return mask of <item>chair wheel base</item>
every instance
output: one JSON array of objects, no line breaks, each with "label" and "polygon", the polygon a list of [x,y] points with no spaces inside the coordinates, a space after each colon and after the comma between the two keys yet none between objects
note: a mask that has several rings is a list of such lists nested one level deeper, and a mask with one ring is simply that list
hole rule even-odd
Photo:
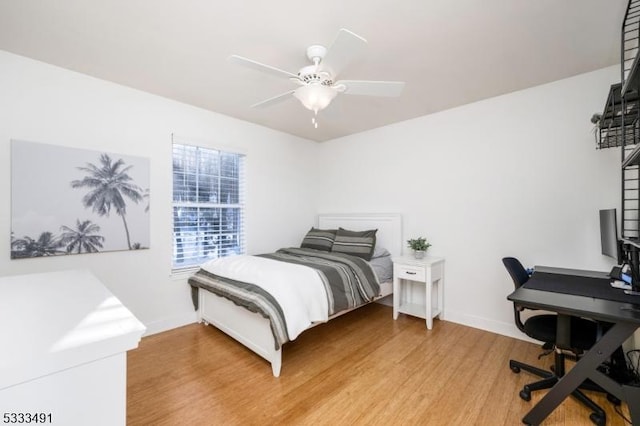
[{"label": "chair wheel base", "polygon": [[516,366],[510,366],[510,369],[515,373],[520,373],[521,370],[520,367]]},{"label": "chair wheel base", "polygon": [[526,401],[530,401],[531,399],[531,392],[525,389],[524,389],[519,392],[519,394],[520,398]]}]

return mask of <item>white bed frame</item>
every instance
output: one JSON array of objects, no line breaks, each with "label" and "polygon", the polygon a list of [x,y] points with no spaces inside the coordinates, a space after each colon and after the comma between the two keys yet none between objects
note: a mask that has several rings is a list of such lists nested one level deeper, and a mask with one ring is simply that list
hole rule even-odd
[{"label": "white bed frame", "polygon": [[[199,299],[198,320],[206,325],[213,325],[271,363],[273,375],[279,378],[282,362],[282,348],[275,350],[274,338],[270,326],[269,320],[261,316],[235,304],[227,299],[200,288],[199,293]],[[402,251],[402,223],[400,214],[319,214],[317,226],[322,229],[336,229],[340,227],[356,231],[372,229],[378,229],[376,244],[389,250],[393,256],[400,255]],[[382,294],[376,300],[383,298],[392,293],[392,284],[388,282],[381,285]],[[334,315],[330,319],[334,318],[350,311],[346,310]]]}]

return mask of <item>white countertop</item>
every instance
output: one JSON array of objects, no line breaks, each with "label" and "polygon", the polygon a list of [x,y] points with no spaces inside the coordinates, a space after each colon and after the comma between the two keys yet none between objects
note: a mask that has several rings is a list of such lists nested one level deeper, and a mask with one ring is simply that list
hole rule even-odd
[{"label": "white countertop", "polygon": [[0,338],[2,342],[0,353],[0,390],[39,377],[135,348],[146,328],[93,274],[86,270],[71,270],[58,272],[0,277]]}]

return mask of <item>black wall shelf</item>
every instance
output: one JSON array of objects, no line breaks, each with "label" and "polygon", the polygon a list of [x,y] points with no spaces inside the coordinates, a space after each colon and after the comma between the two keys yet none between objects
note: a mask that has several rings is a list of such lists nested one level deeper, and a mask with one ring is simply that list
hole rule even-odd
[{"label": "black wall shelf", "polygon": [[625,140],[629,141],[633,140],[634,125],[638,120],[640,109],[640,102],[636,92],[626,95],[623,103],[621,92],[622,84],[618,83],[611,86],[605,106],[598,125],[596,142],[598,149],[617,147],[623,146]]},{"label": "black wall shelf", "polygon": [[[639,106],[640,76],[640,0],[629,0],[622,27],[621,42],[621,84],[612,86],[608,101],[613,106],[609,109],[605,108],[600,125],[609,124],[611,137],[620,135],[622,139],[621,148],[621,208],[622,220],[621,233],[623,239],[637,239],[640,235],[640,143],[640,110]],[[638,273],[640,265],[636,264],[631,267]],[[621,87],[618,99],[617,87]],[[620,116],[618,117],[616,108],[619,108]],[[615,131],[617,125],[621,130]]]},{"label": "black wall shelf", "polygon": [[640,46],[640,0],[629,0],[622,27],[621,49],[622,87],[621,95],[625,96],[628,92],[638,88],[640,84],[640,57],[638,53]]},{"label": "black wall shelf", "polygon": [[622,168],[626,168],[631,166],[635,166],[639,165],[640,161],[640,145],[636,145],[634,149],[629,152],[626,156],[622,164]]}]

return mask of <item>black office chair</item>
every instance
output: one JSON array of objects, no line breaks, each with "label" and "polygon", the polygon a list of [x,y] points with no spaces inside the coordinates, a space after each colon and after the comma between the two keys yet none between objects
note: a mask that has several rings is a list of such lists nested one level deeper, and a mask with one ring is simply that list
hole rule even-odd
[{"label": "black office chair", "polygon": [[[544,342],[543,349],[554,350],[554,365],[551,372],[514,360],[509,360],[509,365],[512,371],[519,373],[521,369],[543,378],[541,380],[525,385],[518,395],[525,401],[530,401],[532,391],[552,388],[565,373],[565,353],[555,346],[556,341],[557,315],[553,314],[543,314],[530,317],[523,324],[519,313],[525,309],[514,304],[514,316],[517,327],[529,337]],[[592,347],[596,341],[598,333],[598,326],[596,322],[576,317],[570,317],[571,336],[570,349],[576,357]],[[502,259],[504,265],[513,280],[516,289],[528,281],[529,275],[517,258],[507,257]],[[589,417],[594,424],[601,425],[606,425],[606,413],[580,390],[575,390],[572,395],[594,412]],[[585,383],[580,387],[602,391],[594,384]]]}]

